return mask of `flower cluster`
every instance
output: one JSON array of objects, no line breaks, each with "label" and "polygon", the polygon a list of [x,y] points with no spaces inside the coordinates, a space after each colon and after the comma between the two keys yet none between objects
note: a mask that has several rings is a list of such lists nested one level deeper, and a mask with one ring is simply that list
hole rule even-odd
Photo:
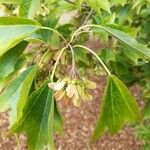
[{"label": "flower cluster", "polygon": [[89,101],[93,99],[91,95],[88,92],[89,89],[94,89],[96,88],[96,84],[94,82],[84,79],[72,79],[68,77],[62,80],[58,80],[57,82],[53,82],[48,84],[49,88],[53,89],[55,91],[54,96],[57,101],[62,100],[68,102],[72,101],[75,106],[78,107],[80,106],[81,102],[81,100],[85,101]]}]

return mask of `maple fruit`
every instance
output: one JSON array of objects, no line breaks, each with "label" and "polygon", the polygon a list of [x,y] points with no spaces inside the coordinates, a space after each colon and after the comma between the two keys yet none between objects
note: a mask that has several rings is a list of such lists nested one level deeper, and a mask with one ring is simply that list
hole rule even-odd
[{"label": "maple fruit", "polygon": [[96,88],[96,84],[94,82],[84,79],[72,79],[68,77],[62,80],[58,80],[56,83],[52,82],[48,84],[49,88],[53,89],[55,93],[54,94],[55,99],[58,101],[63,100],[67,102],[67,103],[71,101],[77,107],[79,107],[81,103],[81,100],[85,101],[89,101],[93,99],[91,95],[88,93],[88,89],[94,89]]}]

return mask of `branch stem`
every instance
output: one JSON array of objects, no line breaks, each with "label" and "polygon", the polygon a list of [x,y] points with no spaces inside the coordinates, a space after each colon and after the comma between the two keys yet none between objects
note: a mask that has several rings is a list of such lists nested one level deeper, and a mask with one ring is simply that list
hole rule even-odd
[{"label": "branch stem", "polygon": [[86,25],[82,26],[76,30],[73,34],[71,38],[70,43],[72,43],[75,37],[78,35],[79,31],[85,28],[93,27],[100,28],[104,30],[105,30],[101,25],[89,24],[91,25]]},{"label": "branch stem", "polygon": [[92,8],[88,15],[85,19],[82,25],[82,26],[85,25],[87,24],[85,23],[87,23],[89,19],[92,15],[94,12],[94,10]]}]

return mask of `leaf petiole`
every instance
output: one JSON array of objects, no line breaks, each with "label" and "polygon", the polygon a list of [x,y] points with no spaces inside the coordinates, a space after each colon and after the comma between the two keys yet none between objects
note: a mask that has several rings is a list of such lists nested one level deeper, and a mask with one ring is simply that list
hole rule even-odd
[{"label": "leaf petiole", "polygon": [[84,49],[85,49],[94,55],[98,60],[107,73],[109,75],[111,75],[110,71],[108,69],[101,59],[99,57],[94,51],[89,48],[86,47],[82,45],[74,45],[73,48],[78,47]]},{"label": "leaf petiole", "polygon": [[43,26],[41,27],[40,28],[40,29],[52,31],[52,32],[56,33],[62,38],[66,45],[68,45],[68,43],[65,38],[64,38],[62,34],[61,34],[56,30],[49,27],[45,27]]}]

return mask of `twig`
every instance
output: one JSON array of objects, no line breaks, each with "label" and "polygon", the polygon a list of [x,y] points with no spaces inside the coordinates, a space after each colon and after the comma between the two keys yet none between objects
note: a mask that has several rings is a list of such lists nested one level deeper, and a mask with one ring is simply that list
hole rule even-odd
[{"label": "twig", "polygon": [[88,15],[85,19],[83,23],[82,22],[82,26],[87,24],[88,21],[91,16],[93,15],[94,11],[92,8]]}]

